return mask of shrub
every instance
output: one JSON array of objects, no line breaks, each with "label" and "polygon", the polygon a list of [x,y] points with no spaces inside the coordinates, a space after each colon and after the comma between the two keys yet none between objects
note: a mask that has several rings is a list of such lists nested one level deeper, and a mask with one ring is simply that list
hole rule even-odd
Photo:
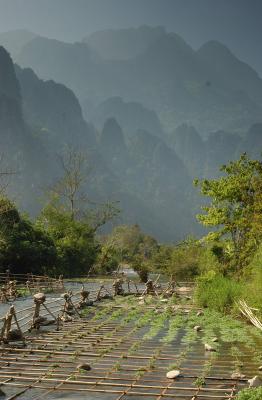
[{"label": "shrub", "polygon": [[178,280],[190,280],[194,279],[199,275],[200,269],[199,261],[204,249],[198,241],[191,238],[189,238],[181,242],[176,245],[161,245],[158,252],[155,255],[153,260],[157,270],[174,278]]},{"label": "shrub", "polygon": [[262,398],[262,387],[259,387],[255,388],[245,389],[238,393],[236,400],[261,400]]},{"label": "shrub", "polygon": [[202,276],[197,279],[197,285],[195,293],[195,299],[198,305],[202,307],[208,307],[214,310],[221,312],[228,312],[235,305],[235,301],[241,297],[243,288],[240,283],[229,278],[223,276],[213,271],[209,271],[208,273]]},{"label": "shrub", "polygon": [[179,280],[194,280],[198,276],[205,273],[209,270],[211,265],[214,270],[219,271],[221,270],[221,266],[211,249],[208,245],[204,244],[199,241],[189,237],[185,240],[177,245],[168,247],[159,255],[163,257],[162,265],[164,265],[163,272],[167,273]]},{"label": "shrub", "polygon": [[61,209],[56,209],[51,206],[47,206],[43,211],[36,225],[41,229],[44,230],[53,241],[55,245],[57,253],[57,257],[56,274],[60,273],[67,277],[80,276],[88,273],[89,269],[93,266],[99,251],[99,246],[95,238],[94,230],[86,223],[82,221],[72,219],[72,216],[67,212]]},{"label": "shrub", "polygon": [[40,274],[53,269],[54,266],[57,260],[57,253],[55,245],[51,237],[39,227],[37,227],[27,218],[19,213],[15,205],[6,198],[1,197],[0,202],[0,270],[4,271],[9,268],[13,273],[24,273],[31,272]]}]

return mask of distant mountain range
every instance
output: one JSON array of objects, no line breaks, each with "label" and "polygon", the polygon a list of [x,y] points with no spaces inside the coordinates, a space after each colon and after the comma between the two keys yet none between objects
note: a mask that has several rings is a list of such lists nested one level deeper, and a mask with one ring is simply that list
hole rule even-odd
[{"label": "distant mountain range", "polygon": [[196,52],[177,34],[167,32],[162,27],[152,28],[144,26],[136,29],[111,30],[95,33],[74,44],[66,43],[33,35],[23,31],[0,35],[0,41],[10,50],[18,64],[24,67],[31,67],[42,79],[51,79],[64,84],[73,90],[81,102],[85,115],[89,115],[89,110],[111,97],[122,97],[124,101],[138,102],[157,113],[165,130],[171,131],[182,123],[187,123],[196,127],[203,137],[211,131],[219,129],[244,132],[253,123],[262,122],[261,112],[262,102],[262,81],[255,71],[232,54],[226,46],[213,40],[205,44]]},{"label": "distant mountain range", "polygon": [[0,46],[0,153],[8,154],[8,160],[18,171],[10,188],[10,194],[17,199],[23,209],[34,215],[39,211],[43,188],[51,184],[60,174],[57,156],[67,144],[72,144],[87,153],[93,170],[87,186],[88,195],[96,201],[119,200],[122,211],[121,222],[140,224],[144,230],[164,241],[176,241],[191,233],[201,233],[193,215],[199,210],[201,200],[192,185],[193,178],[218,176],[218,166],[237,157],[244,151],[259,158],[262,148],[262,81],[253,69],[239,60],[224,46],[217,42],[209,42],[195,52],[179,35],[167,33],[163,27],[152,28],[144,26],[136,29],[111,30],[95,33],[74,44],[43,38],[26,31],[17,31],[0,34],[0,43],[6,47],[16,62],[15,67],[6,49]]}]

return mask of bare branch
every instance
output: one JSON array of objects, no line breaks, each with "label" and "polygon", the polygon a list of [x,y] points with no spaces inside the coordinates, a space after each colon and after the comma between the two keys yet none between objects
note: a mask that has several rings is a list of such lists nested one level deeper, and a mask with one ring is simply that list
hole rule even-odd
[{"label": "bare branch", "polygon": [[61,178],[57,181],[50,191],[52,194],[58,196],[61,201],[70,212],[73,220],[80,213],[81,205],[87,202],[87,194],[83,191],[83,187],[87,181],[87,179],[90,173],[91,169],[88,165],[87,161],[87,157],[85,154],[70,147],[69,146],[63,154],[58,155],[58,160],[62,170],[63,174]]},{"label": "bare branch", "polygon": [[6,165],[5,158],[3,154],[0,154],[0,195],[3,196],[6,192],[7,189],[10,184],[10,183],[12,176],[16,174],[17,172]]},{"label": "bare branch", "polygon": [[91,224],[94,231],[97,231],[100,227],[104,225],[109,221],[115,218],[120,212],[119,206],[119,202],[106,202],[108,203],[100,204],[99,207],[96,203],[96,208],[90,211],[90,209],[87,214],[86,212],[86,217],[89,221]]}]

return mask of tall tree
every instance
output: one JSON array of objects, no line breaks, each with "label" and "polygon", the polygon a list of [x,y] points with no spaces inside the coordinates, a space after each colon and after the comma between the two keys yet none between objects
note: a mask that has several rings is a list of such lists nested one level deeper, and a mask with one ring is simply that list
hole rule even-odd
[{"label": "tall tree", "polygon": [[221,166],[221,170],[224,175],[217,179],[195,181],[195,185],[200,187],[201,193],[210,199],[210,203],[202,208],[205,213],[198,215],[198,219],[204,226],[214,228],[206,237],[207,240],[219,240],[224,239],[225,247],[228,254],[227,260],[230,260],[235,268],[241,268],[257,248],[262,239],[262,162],[258,160],[252,160],[244,153],[239,160],[230,162],[228,165]]},{"label": "tall tree", "polygon": [[90,172],[90,168],[87,162],[87,158],[85,154],[72,148],[68,147],[64,153],[58,156],[59,161],[62,171],[62,175],[53,186],[50,191],[51,193],[65,208],[70,213],[72,220],[76,219],[80,211],[80,208],[83,203],[87,201],[87,195],[84,189],[84,187]]},{"label": "tall tree", "polygon": [[94,232],[113,218],[118,215],[119,209],[116,202],[106,202],[101,204],[90,200],[87,191],[88,178],[91,172],[91,168],[86,154],[69,146],[65,152],[58,156],[59,161],[62,171],[62,175],[52,187],[49,191],[52,205],[60,210],[62,209],[70,214],[72,220],[84,220],[93,228]]},{"label": "tall tree", "polygon": [[87,274],[93,265],[100,251],[100,247],[96,239],[96,230],[116,215],[115,207],[110,203],[103,204],[96,207],[95,203],[89,200],[87,193],[87,183],[89,174],[91,170],[85,154],[69,147],[59,158],[62,169],[62,175],[49,191],[50,199],[48,204],[44,207],[38,220],[39,226],[47,232],[51,237],[56,245],[58,256],[58,267],[60,272],[68,276]]}]

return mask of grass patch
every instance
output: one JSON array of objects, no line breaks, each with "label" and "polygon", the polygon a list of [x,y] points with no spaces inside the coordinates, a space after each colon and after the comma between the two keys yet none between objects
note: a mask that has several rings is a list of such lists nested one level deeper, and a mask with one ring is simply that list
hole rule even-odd
[{"label": "grass patch", "polygon": [[262,398],[262,387],[257,387],[259,388],[255,388],[245,389],[238,393],[236,400],[261,400]]},{"label": "grass patch", "polygon": [[155,337],[164,327],[169,317],[170,319],[170,313],[168,312],[164,312],[164,313],[156,315],[152,320],[150,323],[150,328],[148,332],[144,335],[143,339],[151,339]]},{"label": "grass patch", "polygon": [[169,343],[173,341],[176,337],[177,335],[179,330],[184,326],[185,322],[185,316],[181,313],[179,313],[173,317],[169,322],[169,327],[167,333],[163,339],[161,339],[162,342]]},{"label": "grass patch", "polygon": [[197,282],[197,286],[195,292],[195,300],[198,306],[205,308],[207,307],[213,310],[218,311],[222,313],[227,313],[232,311],[235,306],[235,302],[243,296],[243,285],[236,281],[218,274],[213,273],[209,273],[205,275],[198,278]]}]

